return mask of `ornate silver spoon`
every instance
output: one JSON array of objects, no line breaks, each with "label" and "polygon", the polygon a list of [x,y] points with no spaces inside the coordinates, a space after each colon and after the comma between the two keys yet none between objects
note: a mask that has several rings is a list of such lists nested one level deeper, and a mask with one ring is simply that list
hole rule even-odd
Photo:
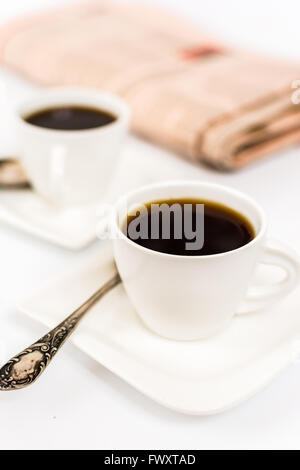
[{"label": "ornate silver spoon", "polygon": [[57,352],[73,332],[81,320],[95,303],[113,288],[121,282],[119,274],[117,274],[108,281],[77,309],[62,322],[39,340],[8,361],[0,370],[0,391],[9,391],[23,388],[33,383],[43,372],[49,364]]},{"label": "ornate silver spoon", "polygon": [[28,188],[31,186],[26,175],[24,170],[20,162],[16,159],[0,157],[0,188],[5,189],[9,189]]}]

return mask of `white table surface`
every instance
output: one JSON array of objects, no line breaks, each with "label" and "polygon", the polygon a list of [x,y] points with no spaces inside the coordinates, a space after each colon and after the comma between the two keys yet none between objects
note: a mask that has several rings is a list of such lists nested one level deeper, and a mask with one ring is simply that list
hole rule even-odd
[{"label": "white table surface", "polygon": [[[66,344],[44,377],[32,387],[18,392],[0,394],[0,449],[37,449],[41,448],[58,449],[143,449],[221,449],[300,448],[300,362],[292,365],[265,390],[237,408],[220,415],[202,418],[181,415],[163,408],[142,395],[70,344]],[[0,358],[2,362],[44,333],[44,328],[17,312],[16,306],[21,299],[34,292],[43,282],[95,252],[101,241],[78,253],[68,252],[0,224],[0,251],[1,255],[0,276]],[[299,24],[300,4],[298,0],[250,0],[243,2],[236,0],[211,0],[207,2],[196,0],[158,0],[154,3],[166,4],[233,43],[300,60],[299,43]],[[224,183],[245,191],[256,198],[264,207],[270,218],[270,233],[300,250],[300,221],[299,212],[300,190],[300,149],[289,150],[237,173],[223,174],[180,162],[165,151],[131,137],[127,143],[128,149],[143,155],[145,162],[155,154],[169,160],[171,165],[183,165],[185,176]],[[13,140],[8,117],[13,103],[28,92],[28,86],[5,70],[0,70],[0,154],[12,146]],[[62,3],[58,0],[10,0],[0,5],[0,22],[20,13],[55,3]]]}]

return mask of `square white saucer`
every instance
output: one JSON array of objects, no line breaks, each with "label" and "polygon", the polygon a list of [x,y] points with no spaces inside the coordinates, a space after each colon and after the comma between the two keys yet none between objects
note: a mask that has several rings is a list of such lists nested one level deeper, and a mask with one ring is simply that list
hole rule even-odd
[{"label": "square white saucer", "polygon": [[168,158],[164,159],[154,155],[143,159],[138,145],[134,152],[130,146],[124,150],[113,180],[104,198],[96,204],[83,205],[65,209],[60,209],[44,200],[31,189],[8,190],[0,189],[0,221],[13,227],[65,248],[73,250],[80,250],[95,240],[101,233],[102,228],[106,227],[105,219],[101,211],[101,203],[107,203],[112,204],[123,194],[139,186],[165,179],[178,179],[184,174],[189,174],[193,173],[193,168],[185,167],[183,162],[176,164]]},{"label": "square white saucer", "polygon": [[60,210],[48,204],[32,190],[4,190],[0,189],[0,221],[5,223],[15,228],[43,239],[47,241],[63,247],[74,250],[81,249],[90,243],[96,238],[97,208],[91,205],[89,206],[77,207],[70,209]]},{"label": "square white saucer", "polygon": [[97,235],[101,234],[101,226],[105,227],[105,221],[101,219],[101,203],[113,203],[121,194],[139,185],[152,181],[151,174],[151,166],[148,172],[134,160],[135,172],[123,171],[133,164],[132,159],[134,157],[125,154],[122,159],[120,165],[113,181],[105,198],[97,204],[91,204],[62,209],[54,206],[45,201],[31,189],[8,190],[0,189],[0,221],[21,230],[50,242],[68,249],[77,250],[82,249],[96,239]]},{"label": "square white saucer", "polygon": [[[126,381],[141,392],[163,405],[179,412],[198,415],[206,415],[225,411],[250,397],[264,387],[290,363],[297,358],[300,351],[300,287],[281,303],[262,313],[235,317],[228,328],[220,334],[205,340],[189,342],[178,342],[165,339],[154,334],[143,325],[129,301],[121,284],[107,294],[89,313],[70,340],[83,351]],[[49,327],[53,327],[78,306],[115,272],[111,243],[104,242],[97,256],[93,255],[78,267],[47,284],[32,297],[20,306],[21,311]],[[256,281],[273,282],[279,275],[278,270],[265,268],[258,271]]]}]

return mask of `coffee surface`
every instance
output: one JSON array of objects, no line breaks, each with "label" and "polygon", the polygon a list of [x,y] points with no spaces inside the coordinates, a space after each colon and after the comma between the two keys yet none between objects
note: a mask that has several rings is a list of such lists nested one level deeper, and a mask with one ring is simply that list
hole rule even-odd
[{"label": "coffee surface", "polygon": [[116,120],[116,116],[104,110],[80,106],[66,106],[62,107],[57,107],[42,109],[25,117],[25,121],[33,125],[40,127],[57,130],[68,130],[70,131],[91,129],[108,125]]},{"label": "coffee surface", "polygon": [[[248,243],[256,236],[251,224],[243,215],[228,207],[211,201],[192,199],[169,199],[150,202],[137,210],[134,215],[128,215],[123,230],[127,237],[139,245],[154,251],[175,255],[196,256],[212,255],[227,252],[241,247]],[[203,246],[197,247],[196,239],[201,240],[201,230],[204,235]],[[203,207],[199,210],[199,204],[204,204],[204,212]],[[190,237],[194,232],[194,238]],[[177,210],[171,211],[172,207]],[[169,216],[169,226],[167,222]]]}]

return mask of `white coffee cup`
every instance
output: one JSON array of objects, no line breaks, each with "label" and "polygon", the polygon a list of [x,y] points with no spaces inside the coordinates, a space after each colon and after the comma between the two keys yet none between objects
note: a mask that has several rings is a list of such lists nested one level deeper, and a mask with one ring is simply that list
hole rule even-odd
[{"label": "white coffee cup", "polygon": [[[98,201],[104,196],[113,177],[118,161],[122,142],[128,128],[130,117],[130,111],[125,102],[116,96],[91,89],[67,87],[54,87],[37,93],[19,106],[16,112],[16,139],[18,147],[17,153],[34,188],[42,197],[60,206]],[[116,116],[116,120],[108,125],[96,128],[84,130],[57,130],[39,127],[26,122],[26,117],[39,110],[68,105],[74,105],[85,106],[107,111]]]},{"label": "white coffee cup", "polygon": [[[263,211],[257,203],[247,196],[233,189],[209,183],[187,182],[168,182],[143,187],[121,198],[116,205],[112,220],[112,226],[114,237],[114,252],[116,263],[128,296],[143,322],[158,335],[177,340],[194,340],[211,336],[226,327],[235,314],[251,312],[259,310],[280,299],[294,289],[300,278],[300,262],[298,256],[290,249],[278,243],[266,241],[267,222]],[[218,202],[235,210],[244,215],[251,223],[255,231],[254,239],[240,248],[219,254],[203,256],[188,256],[172,255],[150,250],[139,245],[131,240],[123,233],[122,229],[126,215],[124,211],[153,201],[178,198],[196,198]],[[259,262],[278,266],[286,272],[284,280],[274,285],[253,286],[249,288],[254,269]]]}]

